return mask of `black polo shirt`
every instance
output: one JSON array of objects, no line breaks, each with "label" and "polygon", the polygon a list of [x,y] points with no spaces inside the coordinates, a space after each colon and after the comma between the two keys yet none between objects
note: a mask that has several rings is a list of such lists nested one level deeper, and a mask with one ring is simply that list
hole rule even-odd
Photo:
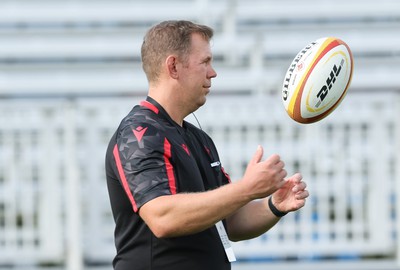
[{"label": "black polo shirt", "polygon": [[200,192],[216,188],[230,182],[229,177],[222,168],[216,148],[210,137],[203,131],[187,122],[182,127],[176,124],[156,101],[148,97],[147,100],[136,106],[132,110],[123,120],[109,143],[106,156],[106,169],[107,183],[112,210],[116,225],[115,230],[115,242],[117,253],[113,263],[115,270],[220,270],[231,269],[217,231],[214,225],[202,232],[188,236],[158,239],[151,231],[138,214],[138,209],[147,202],[159,196],[166,195],[171,195],[182,192]]}]

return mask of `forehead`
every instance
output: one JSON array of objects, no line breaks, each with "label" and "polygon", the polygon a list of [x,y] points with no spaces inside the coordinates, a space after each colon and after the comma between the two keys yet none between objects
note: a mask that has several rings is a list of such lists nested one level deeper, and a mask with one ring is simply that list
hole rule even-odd
[{"label": "forehead", "polygon": [[207,57],[212,55],[211,49],[210,42],[206,39],[200,34],[196,33],[193,33],[191,39],[191,53],[189,54],[203,56]]}]

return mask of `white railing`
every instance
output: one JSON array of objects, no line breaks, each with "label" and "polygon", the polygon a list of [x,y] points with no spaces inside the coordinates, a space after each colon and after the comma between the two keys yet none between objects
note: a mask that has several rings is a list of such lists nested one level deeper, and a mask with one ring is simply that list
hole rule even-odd
[{"label": "white railing", "polygon": [[[266,235],[253,240],[234,244],[238,259],[255,258],[263,259],[295,257],[302,259],[318,257],[365,256],[380,255],[393,258],[399,244],[394,236],[399,230],[399,224],[395,217],[399,215],[399,192],[400,144],[398,139],[400,134],[400,97],[397,93],[349,94],[339,108],[329,117],[318,123],[310,125],[296,124],[286,116],[278,96],[248,96],[230,97],[210,96],[207,104],[196,113],[201,125],[215,140],[224,166],[234,180],[240,178],[257,145],[262,143],[267,154],[279,153],[285,161],[289,173],[302,172],[309,186],[311,196],[306,207],[296,214],[290,214]],[[114,254],[113,235],[113,222],[109,205],[104,173],[104,158],[106,145],[122,116],[126,114],[139,99],[98,99],[60,100],[9,100],[0,102],[0,265],[7,264],[12,265],[46,263],[63,263],[71,270],[80,270],[84,261],[95,263],[110,263]],[[191,115],[187,120],[195,122]]]},{"label": "white railing", "polygon": [[363,90],[376,87],[395,90],[400,84],[400,77],[392,75],[400,73],[400,22],[400,2],[392,0],[375,1],[371,0],[357,1],[338,0],[334,1],[308,1],[213,0],[176,0],[170,1],[152,0],[84,1],[80,0],[66,1],[18,1],[2,0],[0,4],[0,94],[7,96],[46,95],[61,96],[70,95],[117,94],[126,95],[135,92],[144,93],[147,89],[147,81],[140,67],[140,48],[145,31],[152,24],[165,19],[187,19],[208,24],[217,30],[212,47],[218,76],[213,86],[216,91],[223,92],[243,91],[268,93],[280,87],[287,68],[295,55],[308,43],[323,36],[337,36],[348,43],[354,54],[355,66],[357,70],[354,74],[352,88]]}]

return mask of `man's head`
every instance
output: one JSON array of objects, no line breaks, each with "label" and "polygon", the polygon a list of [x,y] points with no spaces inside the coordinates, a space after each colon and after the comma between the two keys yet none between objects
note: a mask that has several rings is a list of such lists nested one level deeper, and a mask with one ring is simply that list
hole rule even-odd
[{"label": "man's head", "polygon": [[205,40],[209,41],[213,36],[213,31],[210,27],[193,23],[189,21],[164,21],[152,27],[147,33],[144,38],[141,50],[142,62],[143,69],[150,83],[155,83],[158,81],[163,63],[168,55],[173,54],[177,55],[184,63],[189,55],[191,47],[192,34],[196,33],[201,35]]}]

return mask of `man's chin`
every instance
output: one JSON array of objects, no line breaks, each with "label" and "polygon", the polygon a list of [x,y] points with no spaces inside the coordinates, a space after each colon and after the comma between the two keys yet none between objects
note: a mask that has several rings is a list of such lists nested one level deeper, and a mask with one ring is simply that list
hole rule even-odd
[{"label": "man's chin", "polygon": [[196,104],[196,106],[193,111],[193,112],[200,108],[201,107],[206,103],[206,98],[204,95],[204,97],[201,101],[200,98]]}]

